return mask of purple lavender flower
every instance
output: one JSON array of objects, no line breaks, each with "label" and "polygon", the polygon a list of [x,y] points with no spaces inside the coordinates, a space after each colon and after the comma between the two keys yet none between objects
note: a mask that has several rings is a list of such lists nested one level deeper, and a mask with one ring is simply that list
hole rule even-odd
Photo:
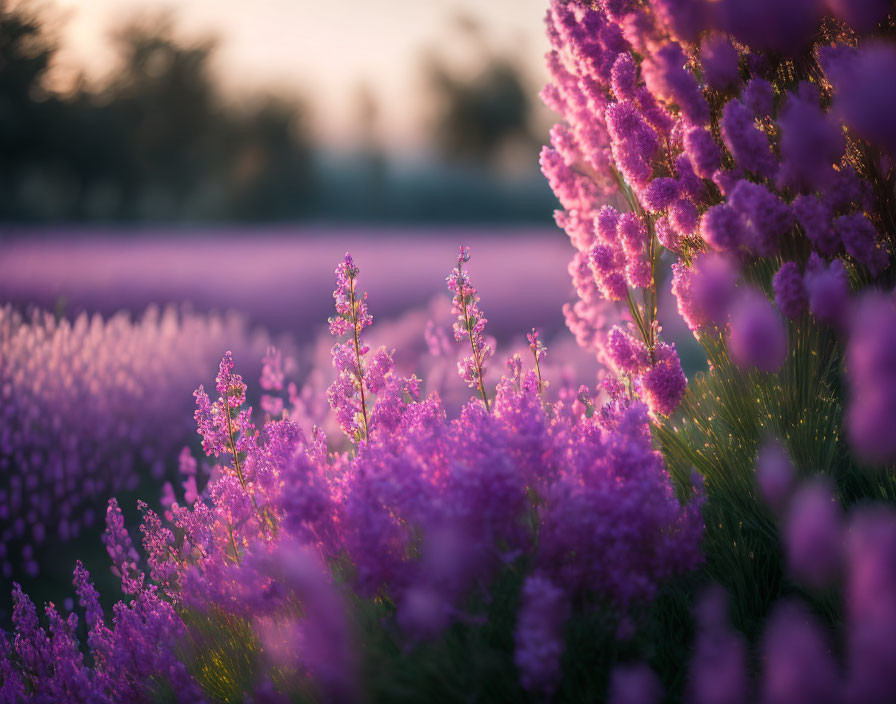
[{"label": "purple lavender flower", "polygon": [[662,690],[659,680],[650,668],[644,664],[636,664],[632,665],[618,666],[611,672],[609,691],[607,700],[609,704],[658,704],[662,697]]},{"label": "purple lavender flower", "polygon": [[839,506],[827,486],[819,482],[806,484],[797,492],[791,503],[785,529],[785,541],[789,568],[794,576],[810,586],[819,588],[828,585],[838,574],[843,553],[843,536]]},{"label": "purple lavender flower", "polygon": [[834,225],[844,245],[846,252],[861,264],[868,268],[872,276],[876,276],[887,266],[889,259],[885,251],[878,247],[878,237],[876,229],[866,216],[860,213],[856,213],[849,215],[841,216],[834,221]]},{"label": "purple lavender flower", "polygon": [[194,415],[198,432],[203,437],[203,448],[208,455],[219,456],[223,454],[230,454],[238,465],[240,454],[244,452],[251,446],[256,431],[251,420],[251,408],[244,408],[246,397],[246,386],[241,376],[233,372],[233,362],[232,353],[228,350],[220,362],[216,383],[219,399],[212,404],[201,384],[194,394],[197,404],[197,409]]},{"label": "purple lavender flower", "polygon": [[795,603],[784,602],[776,608],[769,620],[763,642],[763,656],[762,701],[771,704],[835,704],[840,701],[842,686],[837,668],[822,630],[808,611]]},{"label": "purple lavender flower", "polygon": [[755,77],[748,81],[744,89],[741,97],[742,101],[756,117],[763,118],[772,115],[773,110],[774,90],[771,84],[762,78]]},{"label": "purple lavender flower", "polygon": [[605,350],[609,359],[622,374],[637,375],[649,365],[649,354],[643,343],[630,336],[619,327],[615,326],[608,332]]},{"label": "purple lavender flower", "polygon": [[892,432],[896,418],[896,307],[891,297],[871,295],[860,302],[852,327],[847,353],[847,373],[850,386],[850,401],[847,411],[847,426],[850,442],[859,456],[872,463],[885,464],[896,460],[896,433]]},{"label": "purple lavender flower", "polygon": [[564,629],[568,608],[566,595],[547,578],[539,575],[531,575],[525,581],[522,591],[522,603],[515,631],[515,646],[514,661],[520,671],[521,683],[525,689],[548,696],[552,694],[559,682],[561,659],[564,648]]},{"label": "purple lavender flower", "polygon": [[848,164],[842,166],[834,172],[824,185],[822,196],[830,205],[834,211],[843,212],[848,212],[856,208],[870,212],[875,209],[872,196],[870,183],[860,177],[853,166]]},{"label": "purple lavender flower", "polygon": [[647,209],[654,212],[658,212],[664,210],[677,198],[679,191],[678,183],[675,179],[667,177],[653,179],[644,190],[642,198],[644,204]]},{"label": "purple lavender flower", "polygon": [[760,177],[771,178],[775,173],[777,166],[771,152],[768,137],[755,124],[752,116],[747,108],[737,98],[726,103],[719,123],[724,143],[734,158],[738,166]]},{"label": "purple lavender flower", "polygon": [[779,309],[787,318],[796,319],[805,312],[808,304],[808,295],[798,265],[794,262],[785,262],[774,276],[773,285],[776,303]]},{"label": "purple lavender flower", "polygon": [[814,196],[803,195],[798,197],[793,201],[792,206],[795,216],[815,248],[821,254],[829,256],[835,254],[840,247],[841,241],[832,224],[833,212],[829,204]]},{"label": "purple lavender flower", "polygon": [[735,292],[736,273],[728,259],[715,253],[709,253],[696,256],[690,268],[679,263],[673,264],[672,292],[677,300],[678,311],[690,329],[695,332],[714,326],[724,328],[727,322],[729,311]]},{"label": "purple lavender flower", "polygon": [[636,96],[636,90],[638,83],[638,69],[637,65],[629,52],[619,53],[613,64],[611,78],[611,85],[618,101],[627,100],[633,100]]},{"label": "purple lavender flower", "polygon": [[282,591],[283,597],[289,597],[302,605],[302,616],[298,621],[286,618],[260,619],[259,630],[268,653],[280,665],[301,667],[310,674],[317,687],[328,701],[347,702],[358,700],[356,664],[351,630],[346,613],[346,605],[332,582],[329,572],[314,552],[306,546],[285,541],[271,551],[261,551],[245,569],[253,571],[243,577],[253,584],[260,578],[273,579]]},{"label": "purple lavender flower", "polygon": [[109,503],[106,518],[106,529],[103,535],[103,541],[116,572],[122,581],[122,587],[126,594],[134,594],[140,591],[143,586],[144,574],[137,568],[138,555],[125,525],[124,518],[116,499],[112,498]]},{"label": "purple lavender flower", "polygon": [[677,181],[683,197],[689,200],[696,205],[702,205],[708,201],[708,189],[702,179],[696,173],[691,158],[687,153],[683,152],[676,157],[674,163],[675,170],[678,176]]},{"label": "purple lavender flower", "polygon": [[746,704],[750,699],[750,685],[747,667],[747,646],[744,637],[728,626],[726,615],[728,605],[726,596],[720,587],[708,589],[698,603],[697,614],[698,632],[695,649],[690,668],[689,700],[695,704]]},{"label": "purple lavender flower", "polygon": [[707,26],[710,13],[708,3],[703,0],[650,0],[653,10],[657,17],[673,36],[681,41],[694,42],[698,39],[699,35]]},{"label": "purple lavender flower", "polygon": [[844,701],[850,704],[883,704],[896,698],[896,646],[893,642],[892,634],[896,624],[896,518],[891,511],[881,507],[862,509],[852,517],[847,538],[846,554],[848,579],[846,597],[848,629],[847,646],[847,681]]},{"label": "purple lavender flower", "polygon": [[472,388],[478,388],[486,410],[489,410],[489,401],[484,387],[483,374],[488,360],[493,354],[493,349],[486,341],[483,334],[487,320],[479,308],[479,297],[471,282],[468,274],[463,269],[463,265],[470,260],[469,247],[461,247],[456,267],[449,275],[447,279],[449,289],[453,292],[452,313],[457,316],[454,326],[454,335],[457,342],[468,338],[473,352],[458,363],[458,370],[462,379]]},{"label": "purple lavender flower", "polygon": [[655,222],[654,228],[658,242],[664,247],[675,252],[679,251],[684,239],[672,225],[667,216],[660,216]]},{"label": "purple lavender flower", "polygon": [[637,188],[643,188],[649,181],[653,171],[651,162],[659,147],[658,137],[654,129],[645,121],[634,104],[625,101],[611,104],[606,111],[607,128],[610,136],[613,156],[622,175]]},{"label": "purple lavender flower", "polygon": [[684,373],[677,353],[674,344],[659,343],[654,350],[655,363],[650,366],[640,377],[641,393],[651,412],[660,415],[671,415],[681,402],[687,386],[687,378]]},{"label": "purple lavender flower", "polygon": [[845,322],[850,300],[850,287],[847,272],[841,260],[837,259],[827,264],[813,254],[807,265],[804,279],[809,298],[809,308],[813,315],[821,322],[837,327],[842,326]]},{"label": "purple lavender flower", "polygon": [[790,229],[793,222],[793,214],[785,203],[763,186],[742,179],[733,189],[727,199],[731,208],[740,214],[742,222],[747,232],[748,247],[756,254],[763,257],[773,257],[779,250],[781,237]]},{"label": "purple lavender flower", "polygon": [[738,66],[738,53],[729,40],[722,35],[714,34],[708,34],[702,40],[700,46],[700,57],[706,83],[716,90],[723,90],[739,81]]},{"label": "purple lavender flower", "polygon": [[682,113],[689,122],[696,125],[702,125],[709,120],[709,107],[694,77],[685,68],[687,60],[680,46],[675,43],[670,43],[658,49],[642,63],[642,71],[646,85],[656,98],[671,103],[677,104]]},{"label": "purple lavender flower", "polygon": [[755,48],[791,54],[796,54],[805,47],[822,13],[821,3],[816,0],[793,0],[784,4],[771,0],[754,0],[748,3],[739,2],[739,0],[721,0],[717,9],[721,26],[738,40]]},{"label": "purple lavender flower", "polygon": [[105,318],[83,314],[71,320],[36,311],[26,316],[0,305],[0,424],[5,429],[0,435],[0,546],[0,574],[11,579],[19,570],[36,575],[43,560],[60,545],[99,523],[106,499],[117,492],[134,490],[142,476],[148,475],[160,482],[173,464],[177,451],[190,437],[189,424],[184,422],[190,409],[190,391],[231,341],[237,343],[240,356],[257,360],[267,343],[264,335],[250,336],[245,319],[232,315],[224,316],[151,308],[136,319],[124,313]]},{"label": "purple lavender flower", "polygon": [[749,244],[749,236],[741,214],[728,204],[724,203],[710,207],[703,215],[700,221],[700,233],[703,239],[711,246],[718,251],[735,251]]},{"label": "purple lavender flower", "polygon": [[782,510],[793,489],[795,478],[795,469],[783,446],[777,440],[768,440],[761,447],[758,454],[756,465],[756,476],[758,485],[763,498],[774,510],[778,511]]},{"label": "purple lavender flower", "polygon": [[711,178],[713,174],[721,165],[721,150],[709,131],[701,127],[691,127],[685,132],[684,139],[685,152],[690,158],[697,175],[705,179]]},{"label": "purple lavender flower", "polygon": [[753,290],[743,294],[732,310],[728,343],[732,360],[743,369],[755,368],[763,372],[774,372],[781,368],[786,359],[788,346],[787,329],[771,302],[760,292]]},{"label": "purple lavender flower", "polygon": [[533,356],[535,369],[538,382],[538,392],[542,394],[548,382],[542,378],[541,365],[541,361],[547,353],[547,349],[544,344],[540,339],[540,332],[534,328],[527,335],[527,341],[532,352]]},{"label": "purple lavender flower", "polygon": [[[619,605],[651,597],[656,591],[655,575],[662,574],[668,569],[679,571],[695,565],[702,559],[692,546],[702,530],[698,500],[683,508],[665,492],[666,480],[660,475],[662,462],[650,446],[647,409],[639,403],[608,410],[604,421],[611,429],[597,436],[582,426],[567,438],[573,450],[570,466],[544,491],[545,504],[540,511],[539,563],[548,574],[555,575],[573,595],[594,590]],[[620,503],[617,493],[621,488],[631,498]],[[641,576],[632,581],[630,570],[635,568]],[[645,563],[637,555],[652,555]],[[595,524],[596,516],[601,516],[599,530]]]},{"label": "purple lavender flower", "polygon": [[727,169],[721,168],[714,172],[712,176],[712,182],[716,185],[723,196],[729,197],[734,188],[744,177],[744,172],[739,169]]},{"label": "purple lavender flower", "polygon": [[805,84],[801,84],[799,93],[790,96],[778,119],[781,136],[780,148],[783,162],[779,179],[784,183],[800,190],[811,191],[819,190],[831,182],[834,172],[831,166],[839,161],[845,148],[845,141],[839,125],[827,112],[822,111],[819,105],[817,89],[804,90]]},{"label": "purple lavender flower", "polygon": [[555,194],[564,208],[572,211],[581,209],[594,201],[598,194],[591,181],[573,171],[564,161],[559,152],[548,147],[543,147],[539,162],[542,170]]},{"label": "purple lavender flower", "polygon": [[835,88],[834,112],[861,137],[881,146],[892,155],[896,155],[896,94],[892,91],[880,90],[880,86],[888,81],[896,70],[896,48],[891,44],[872,42],[853,52],[843,54],[826,62],[825,70]]},{"label": "purple lavender flower", "polygon": [[369,439],[369,414],[366,393],[370,388],[363,361],[370,347],[362,343],[361,336],[364,329],[372,324],[372,317],[368,311],[366,302],[367,294],[356,290],[356,281],[359,271],[350,254],[347,253],[336,269],[336,288],[333,293],[337,315],[329,319],[330,333],[339,337],[348,335],[348,339],[334,346],[331,353],[333,365],[337,372],[337,377],[327,392],[328,401],[346,435],[356,441]]},{"label": "purple lavender flower", "polygon": [[668,212],[669,220],[672,226],[682,238],[690,237],[695,234],[699,219],[699,214],[697,208],[691,201],[681,198],[671,203]]}]

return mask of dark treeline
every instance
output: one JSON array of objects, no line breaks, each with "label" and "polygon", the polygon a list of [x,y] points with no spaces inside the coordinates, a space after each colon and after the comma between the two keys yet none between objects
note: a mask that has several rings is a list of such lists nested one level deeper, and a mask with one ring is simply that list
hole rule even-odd
[{"label": "dark treeline", "polygon": [[[224,99],[210,71],[216,45],[213,39],[188,42],[179,38],[170,19],[124,25],[113,36],[119,64],[102,85],[79,84],[63,93],[50,90],[48,80],[58,47],[41,14],[26,5],[9,10],[0,1],[0,219],[5,221],[108,222],[181,222],[322,220],[543,221],[552,200],[535,168],[536,149],[525,86],[509,61],[495,57],[472,84],[459,81],[436,61],[427,68],[439,111],[432,125],[433,152],[441,158],[409,165],[392,162],[373,140],[349,155],[336,155],[314,145],[307,129],[307,107],[299,101],[270,95],[237,101]],[[509,178],[500,168],[508,144],[523,148],[533,168]]]},{"label": "dark treeline", "polygon": [[0,152],[4,166],[0,172],[0,214],[11,219],[45,218],[131,220],[178,217],[251,219],[301,214],[302,205],[307,205],[310,185],[309,150],[298,106],[269,97],[239,108],[224,102],[209,74],[214,42],[209,40],[188,44],[177,41],[170,23],[162,21],[149,25],[136,23],[118,30],[114,39],[121,63],[106,84],[90,90],[83,84],[62,95],[48,92],[45,81],[57,48],[36,14],[20,10],[3,13],[0,29]]}]

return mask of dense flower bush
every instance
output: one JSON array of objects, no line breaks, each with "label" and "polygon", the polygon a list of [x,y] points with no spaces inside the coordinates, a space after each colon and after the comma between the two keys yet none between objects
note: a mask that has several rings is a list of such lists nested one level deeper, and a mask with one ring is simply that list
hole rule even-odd
[{"label": "dense flower bush", "polygon": [[[325,435],[316,426],[307,434],[270,394],[264,403],[276,413],[258,430],[246,401],[246,386],[229,353],[221,360],[213,402],[203,387],[197,389],[195,418],[205,453],[219,460],[206,487],[196,491],[194,462],[182,461],[188,492],[170,506],[170,525],[143,503],[143,559],[136,552],[116,501],[109,503],[105,544],[131,603],[118,605],[112,629],[106,628],[82,567],[75,572],[79,598],[88,614],[94,669],[85,666],[74,639],[74,615],[64,628],[66,664],[37,626],[33,606],[19,590],[15,593],[16,638],[8,654],[6,688],[51,697],[74,686],[66,677],[100,700],[118,696],[117,679],[135,684],[128,695],[139,700],[139,683],[153,674],[154,686],[199,698],[200,688],[226,686],[186,668],[222,646],[213,638],[181,660],[174,656],[174,641],[196,620],[246,630],[262,652],[249,685],[275,684],[284,671],[294,674],[293,689],[305,680],[325,699],[351,699],[357,685],[343,587],[351,587],[362,597],[391,603],[391,617],[408,643],[436,637],[458,621],[482,618],[469,603],[508,570],[527,574],[524,594],[548,590],[556,606],[542,611],[537,624],[517,631],[517,661],[531,687],[548,691],[556,685],[557,665],[546,668],[538,656],[545,628],[555,634],[557,654],[568,609],[585,599],[624,609],[653,598],[662,583],[699,565],[700,499],[696,496],[683,506],[675,496],[661,458],[651,445],[646,407],[620,393],[597,412],[588,389],[554,402],[545,401],[539,363],[547,352],[535,333],[529,334],[534,370],[524,371],[521,357],[512,357],[494,395],[484,387],[484,321],[472,284],[462,268],[470,253],[463,249],[449,283],[455,297],[456,337],[470,343],[471,355],[458,363],[458,373],[481,392],[451,421],[435,392],[421,399],[418,379],[396,376],[389,350],[370,351],[362,333],[373,321],[357,283],[359,270],[349,256],[337,267],[336,312],[329,329],[343,339],[331,351],[338,374],[327,397],[352,446],[344,452],[328,453]],[[277,353],[270,352],[261,379],[270,393],[283,387]],[[148,632],[135,636],[126,630],[141,620]],[[121,662],[133,662],[135,670],[120,673]],[[17,675],[10,663],[30,664]]]},{"label": "dense flower bush", "polygon": [[[665,261],[672,261],[673,288],[682,315],[698,337],[718,337],[728,342],[734,361],[741,367],[777,372],[785,361],[787,340],[782,317],[798,320],[807,308],[818,323],[846,332],[851,286],[885,281],[893,246],[892,148],[896,107],[887,93],[869,87],[886,81],[887,66],[896,63],[896,45],[882,42],[888,31],[886,2],[762,4],[745,13],[736,0],[714,3],[699,0],[639,2],[622,0],[596,3],[553,2],[548,17],[550,85],[543,92],[544,101],[563,116],[541,156],[543,169],[563,208],[556,216],[577,250],[570,268],[580,301],[566,309],[567,320],[580,339],[606,350],[617,369],[630,378],[654,413],[669,416],[683,396],[684,384],[673,350],[660,340],[656,315],[657,283]],[[593,308],[601,298],[628,302],[631,332],[645,349],[636,364],[619,364],[619,332],[608,340],[595,333]],[[853,413],[854,437],[860,452],[881,462],[896,459],[892,452],[881,455],[861,430],[866,414]],[[771,283],[778,312],[763,302]],[[661,375],[660,391],[651,389],[651,374]],[[767,266],[779,267],[772,282],[765,273]]]},{"label": "dense flower bush", "polygon": [[150,309],[136,321],[123,314],[105,320],[83,314],[71,321],[40,312],[24,315],[7,306],[0,309],[0,549],[0,574],[9,579],[15,566],[34,576],[39,570],[37,549],[46,542],[66,541],[76,536],[82,527],[92,525],[108,497],[122,490],[137,488],[142,472],[159,479],[179,448],[190,438],[191,429],[184,414],[190,405],[190,391],[226,346],[239,344],[238,352],[248,359],[259,359],[266,345],[265,338],[251,335],[244,321],[237,316],[202,315],[186,311]]},{"label": "dense flower bush", "polygon": [[[894,650],[892,642],[852,620],[869,603],[896,604],[894,583],[875,577],[875,595],[852,589],[863,571],[889,575],[893,559],[884,546],[861,568],[843,548],[869,539],[845,537],[840,505],[895,498],[893,477],[895,416],[891,378],[896,364],[893,261],[896,254],[896,104],[887,88],[896,59],[892,2],[758,2],[678,0],[553,1],[547,15],[550,81],[542,97],[562,117],[541,157],[542,168],[563,208],[555,216],[577,250],[569,269],[579,298],[565,310],[569,324],[652,410],[655,438],[673,475],[696,470],[706,479],[706,573],[729,588],[736,630],[729,629],[718,604],[697,619],[696,661],[686,698],[701,702],[889,701],[896,697],[896,688],[884,673]],[[657,290],[667,275],[681,315],[707,353],[710,369],[686,386],[656,320]],[[619,701],[657,701],[656,677],[643,669],[624,669],[610,690]],[[887,539],[893,509],[854,509],[846,533]],[[629,310],[629,322],[608,329],[593,312],[602,299],[621,301]],[[807,610],[790,602],[772,608],[777,599],[801,590],[827,623],[816,625]],[[845,658],[838,664],[824,634],[825,626],[843,637]],[[752,646],[764,664],[752,690],[747,650]],[[664,365],[661,393],[651,388],[649,375]],[[822,474],[797,490],[797,479]],[[868,650],[856,658],[850,649],[857,643]]]},{"label": "dense flower bush", "polygon": [[[142,550],[137,551],[117,501],[108,504],[104,542],[126,596],[108,624],[86,571],[78,564],[73,583],[86,620],[86,652],[78,642],[78,619],[47,604],[45,629],[30,599],[14,586],[13,636],[2,641],[0,693],[4,701],[540,701],[549,700],[652,704],[668,699],[706,704],[896,702],[896,458],[894,454],[896,101],[885,87],[896,72],[896,20],[889,2],[846,0],[649,0],[552,1],[547,18],[552,80],[543,97],[561,115],[541,164],[563,208],[556,217],[577,250],[569,268],[578,298],[564,311],[572,331],[609,368],[598,387],[553,384],[545,364],[551,353],[534,330],[494,384],[496,359],[481,301],[466,268],[471,252],[463,247],[448,277],[455,343],[462,348],[456,371],[473,396],[450,415],[438,393],[397,369],[394,350],[368,344],[374,325],[357,264],[349,255],[337,265],[331,383],[297,389],[286,382],[283,354],[269,349],[261,376],[261,414],[248,407],[246,385],[229,351],[220,362],[214,394],[198,387],[194,418],[211,466],[205,481],[190,454],[181,455],[182,490],[167,486],[164,516],[140,502]],[[706,351],[709,367],[689,381],[657,318],[659,283],[668,275],[682,318]],[[319,426],[324,398],[344,437],[336,441]],[[449,336],[434,323],[425,332],[430,347],[446,350]],[[620,302],[624,316],[607,315],[605,301]]]}]

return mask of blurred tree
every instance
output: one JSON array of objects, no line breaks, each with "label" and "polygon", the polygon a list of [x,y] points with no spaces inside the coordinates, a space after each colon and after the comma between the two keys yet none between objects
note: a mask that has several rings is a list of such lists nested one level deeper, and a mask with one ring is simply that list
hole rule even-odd
[{"label": "blurred tree", "polygon": [[354,97],[358,133],[360,137],[360,144],[358,150],[358,158],[360,174],[360,185],[359,202],[360,210],[375,218],[380,217],[387,211],[389,195],[387,185],[389,176],[387,159],[378,135],[380,107],[374,91],[364,82],[357,86]]},{"label": "blurred tree", "polygon": [[455,18],[455,28],[473,45],[473,53],[479,56],[480,69],[472,79],[462,75],[443,56],[431,55],[426,58],[425,67],[426,79],[435,108],[432,129],[433,139],[442,157],[449,161],[463,161],[483,165],[495,165],[504,150],[515,142],[530,147],[534,139],[532,127],[532,112],[528,89],[519,68],[510,57],[498,54],[490,49],[476,20],[462,15]]},{"label": "blurred tree", "polygon": [[145,215],[147,209],[156,209],[156,214],[181,214],[209,169],[220,156],[216,152],[216,123],[221,112],[209,69],[209,60],[214,50],[214,39],[204,39],[187,46],[175,38],[170,18],[163,16],[153,20],[132,22],[116,32],[113,38],[122,61],[111,82],[98,97],[121,133],[114,135],[124,156],[116,180],[124,192],[124,201],[137,210],[126,215]]},{"label": "blurred tree", "polygon": [[[357,134],[361,139],[349,149],[311,149],[304,102],[290,98],[268,96],[225,98],[214,76],[215,38],[188,39],[179,33],[172,16],[156,15],[121,26],[112,37],[119,58],[108,80],[97,85],[81,77],[60,93],[56,35],[50,28],[59,24],[49,0],[0,0],[0,220],[111,221],[184,221],[330,219],[429,221],[543,220],[554,198],[537,170],[530,103],[521,73],[513,61],[492,51],[475,21],[459,17],[456,28],[474,43],[462,49],[475,75],[458,70],[458,62],[439,57],[430,60],[427,74],[436,113],[431,135],[443,162],[390,157],[378,140],[378,107],[374,93],[363,85],[356,93]],[[518,157],[517,181],[505,178],[510,154]]]},{"label": "blurred tree", "polygon": [[132,23],[115,34],[122,63],[113,81],[106,88],[102,97],[116,118],[115,122],[128,130],[122,138],[128,158],[118,180],[129,190],[126,200],[137,210],[131,215],[146,217],[170,210],[173,215],[251,219],[278,219],[300,214],[307,199],[309,184],[309,148],[298,105],[270,97],[246,101],[248,105],[238,109],[226,103],[220,95],[210,72],[216,42],[207,38],[188,45],[175,38],[172,20],[164,16],[153,22]]},{"label": "blurred tree", "polygon": [[51,150],[45,136],[60,108],[58,101],[49,94],[45,87],[45,79],[57,47],[55,40],[44,30],[42,22],[33,8],[22,4],[11,7],[0,0],[0,161],[4,167],[0,171],[0,212],[15,212],[15,191],[24,170],[28,167],[36,167],[44,161]]},{"label": "blurred tree", "polygon": [[468,82],[454,77],[443,65],[431,64],[429,75],[431,84],[439,95],[441,106],[434,127],[434,137],[441,154],[447,159],[483,162],[492,162],[508,139],[517,138],[528,139],[530,135],[529,126],[530,105],[526,90],[515,67],[505,59],[497,57],[472,81]]},{"label": "blurred tree", "polygon": [[231,196],[230,217],[241,219],[284,219],[303,214],[310,206],[310,196],[313,186],[310,165],[311,148],[307,138],[303,114],[296,102],[289,102],[274,96],[268,96],[256,102],[249,112],[228,124],[224,122],[218,137],[233,145],[231,163],[226,165]]},{"label": "blurred tree", "polygon": [[10,9],[0,1],[0,211],[4,218],[107,219],[280,219],[301,215],[310,202],[310,149],[299,103],[269,97],[243,100],[238,106],[224,101],[210,69],[217,42],[212,37],[189,42],[178,37],[172,19],[164,15],[128,23],[112,36],[121,59],[109,82],[93,91],[83,82],[63,96],[48,91],[46,79],[58,45],[45,29],[46,19],[33,8],[20,4]]}]

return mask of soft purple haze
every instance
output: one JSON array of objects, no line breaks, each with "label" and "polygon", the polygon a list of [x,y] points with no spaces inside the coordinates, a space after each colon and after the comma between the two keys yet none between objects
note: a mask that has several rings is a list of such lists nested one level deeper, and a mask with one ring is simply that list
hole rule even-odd
[{"label": "soft purple haze", "polygon": [[470,245],[474,255],[470,270],[477,282],[483,303],[491,312],[489,329],[497,336],[524,336],[533,325],[551,334],[563,328],[562,305],[571,293],[567,265],[570,245],[554,231],[522,228],[502,233],[493,229],[384,229],[374,232],[367,229],[259,229],[250,233],[236,229],[184,231],[179,236],[147,230],[126,238],[112,230],[93,230],[93,235],[64,229],[17,230],[12,240],[0,241],[0,299],[23,305],[35,304],[52,309],[64,298],[66,311],[89,310],[108,314],[124,309],[138,312],[150,304],[190,302],[200,310],[236,309],[246,313],[252,324],[290,333],[301,343],[326,323],[332,307],[332,266],[348,249],[364,269],[365,286],[378,319],[391,318],[408,309],[427,304],[436,294],[445,294],[445,274],[456,261],[458,244]]}]

